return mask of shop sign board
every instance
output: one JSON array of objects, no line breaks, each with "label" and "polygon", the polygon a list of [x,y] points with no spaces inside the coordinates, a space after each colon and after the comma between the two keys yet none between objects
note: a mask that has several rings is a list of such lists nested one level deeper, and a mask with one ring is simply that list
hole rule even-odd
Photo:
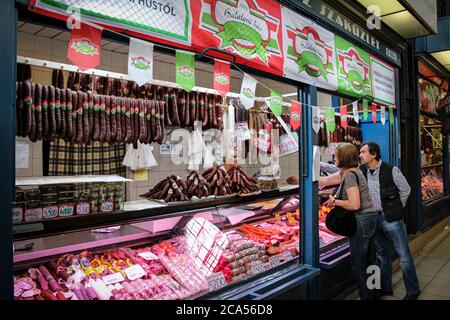
[{"label": "shop sign board", "polygon": [[393,67],[379,59],[371,55],[370,58],[370,65],[371,75],[373,83],[373,96],[375,101],[383,104],[390,105],[395,105],[395,70]]}]

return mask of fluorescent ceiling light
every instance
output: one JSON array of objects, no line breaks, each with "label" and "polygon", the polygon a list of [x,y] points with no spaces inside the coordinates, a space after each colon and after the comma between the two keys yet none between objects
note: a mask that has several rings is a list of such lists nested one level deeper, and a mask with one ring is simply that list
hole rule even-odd
[{"label": "fluorescent ceiling light", "polygon": [[407,11],[392,14],[382,17],[382,21],[402,36],[402,37],[406,39],[418,37],[429,34],[429,32],[424,28],[420,22],[416,20],[412,14]]},{"label": "fluorescent ceiling light", "polygon": [[431,53],[431,54],[435,59],[439,61],[439,63],[446,67],[448,71],[449,69],[450,71],[450,50],[445,50],[447,51],[443,51]]},{"label": "fluorescent ceiling light", "polygon": [[394,13],[405,10],[405,9],[398,1],[390,0],[359,0],[357,1],[363,5],[363,6],[367,8],[372,5],[377,5],[380,9],[380,15],[383,16],[385,15]]}]

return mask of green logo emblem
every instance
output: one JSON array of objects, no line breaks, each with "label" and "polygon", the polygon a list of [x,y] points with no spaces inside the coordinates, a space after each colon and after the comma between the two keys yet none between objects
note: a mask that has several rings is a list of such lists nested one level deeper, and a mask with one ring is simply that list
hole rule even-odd
[{"label": "green logo emblem", "polygon": [[99,50],[97,45],[89,40],[90,39],[80,39],[78,40],[74,40],[71,47],[76,51],[79,53],[86,55],[98,55]]},{"label": "green logo emblem", "polygon": [[143,57],[132,57],[131,60],[131,65],[136,68],[142,70],[146,70],[150,69],[151,65],[150,61],[147,60]]},{"label": "green logo emblem", "polygon": [[225,85],[229,83],[229,78],[226,74],[222,73],[218,73],[220,74],[217,74],[215,78],[218,83],[222,85]]},{"label": "green logo emblem", "polygon": [[194,72],[194,70],[190,67],[186,65],[182,65],[184,66],[179,67],[177,71],[181,76],[185,78],[189,78],[193,76]]}]

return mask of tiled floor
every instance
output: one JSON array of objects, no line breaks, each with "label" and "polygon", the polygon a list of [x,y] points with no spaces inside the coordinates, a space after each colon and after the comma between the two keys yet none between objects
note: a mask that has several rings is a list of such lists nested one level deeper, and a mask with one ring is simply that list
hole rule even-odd
[{"label": "tiled floor", "polygon": [[[450,234],[445,239],[430,252],[420,254],[414,258],[416,263],[416,269],[419,280],[422,293],[419,297],[419,300],[450,300]],[[394,291],[394,295],[386,298],[388,300],[395,300],[402,299],[405,294],[405,290],[404,283],[402,279],[401,270],[399,269],[393,274]]]}]

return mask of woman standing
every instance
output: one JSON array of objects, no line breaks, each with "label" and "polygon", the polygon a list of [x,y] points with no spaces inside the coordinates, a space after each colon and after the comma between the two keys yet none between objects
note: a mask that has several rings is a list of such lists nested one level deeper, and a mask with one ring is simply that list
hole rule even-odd
[{"label": "woman standing", "polygon": [[358,168],[358,151],[356,147],[349,143],[342,143],[336,148],[335,155],[336,164],[339,169],[342,177],[342,182],[336,194],[343,193],[340,199],[330,196],[330,199],[325,204],[331,207],[338,206],[350,211],[354,211],[356,216],[356,232],[350,239],[351,259],[352,265],[358,285],[361,300],[371,300],[376,299],[377,294],[375,288],[369,288],[367,282],[368,277],[372,272],[367,273],[367,267],[376,261],[370,257],[373,255],[373,245],[374,239],[378,226],[378,212],[372,206],[367,182],[363,174]]}]

